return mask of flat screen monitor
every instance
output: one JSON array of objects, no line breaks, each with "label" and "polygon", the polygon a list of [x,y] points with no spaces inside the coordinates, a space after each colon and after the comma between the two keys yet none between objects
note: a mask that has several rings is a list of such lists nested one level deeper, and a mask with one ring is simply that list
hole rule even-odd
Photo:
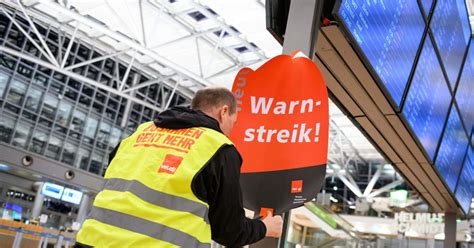
[{"label": "flat screen monitor", "polygon": [[463,128],[457,109],[453,105],[450,112],[450,113],[437,155],[435,164],[440,176],[448,186],[452,193],[454,192],[458,181],[463,162],[468,146],[468,138]]},{"label": "flat screen monitor", "polygon": [[442,62],[446,71],[450,85],[452,90],[454,90],[457,79],[460,72],[465,53],[471,36],[470,24],[466,6],[464,0],[438,0],[436,4],[430,24]]},{"label": "flat screen monitor", "polygon": [[465,125],[467,131],[470,132],[474,125],[474,77],[474,48],[472,42],[471,43],[461,76],[458,87],[456,91],[456,101],[460,109],[460,113]]},{"label": "flat screen monitor", "polygon": [[417,1],[396,0],[384,1],[348,0],[343,0],[337,13],[338,17],[342,22],[351,35],[372,68],[373,72],[377,75],[394,103],[399,107],[419,48],[425,28],[425,23],[419,6]]},{"label": "flat screen monitor", "polygon": [[12,219],[15,220],[20,220],[22,219],[22,215],[23,207],[20,205],[16,204],[12,204]]},{"label": "flat screen monitor", "polygon": [[7,202],[4,207],[4,212],[3,210],[2,218],[16,220],[21,220],[22,218],[23,207],[20,205]]},{"label": "flat screen monitor", "polygon": [[268,0],[265,2],[266,16],[266,28],[274,37],[280,44],[283,44],[285,31],[286,31],[286,27],[288,19],[290,5],[291,1],[289,0]]},{"label": "flat screen monitor", "polygon": [[402,111],[403,116],[411,128],[414,134],[423,147],[432,162],[434,157],[441,135],[448,112],[451,101],[451,95],[431,41],[427,35],[421,53]]},{"label": "flat screen monitor", "polygon": [[474,162],[472,149],[469,149],[468,155],[466,156],[458,185],[456,189],[455,196],[465,214],[468,214],[471,205],[474,189]]},{"label": "flat screen monitor", "polygon": [[62,196],[61,199],[63,201],[75,204],[79,204],[81,201],[83,193],[79,191],[68,188],[65,188]]},{"label": "flat screen monitor", "polygon": [[43,185],[41,193],[46,196],[49,197],[56,199],[60,199],[62,195],[64,188],[65,187],[56,184],[45,182]]}]

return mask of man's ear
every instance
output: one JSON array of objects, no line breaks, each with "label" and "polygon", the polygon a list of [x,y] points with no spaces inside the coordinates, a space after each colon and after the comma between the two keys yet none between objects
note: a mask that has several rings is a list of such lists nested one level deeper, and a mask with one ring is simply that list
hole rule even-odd
[{"label": "man's ear", "polygon": [[226,114],[229,114],[229,109],[228,105],[223,105],[220,110],[220,115],[222,119]]}]

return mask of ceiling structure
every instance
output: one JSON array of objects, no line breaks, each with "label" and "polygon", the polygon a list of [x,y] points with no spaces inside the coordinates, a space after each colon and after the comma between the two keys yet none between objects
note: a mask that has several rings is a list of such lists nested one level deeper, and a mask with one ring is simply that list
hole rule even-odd
[{"label": "ceiling structure", "polygon": [[[164,84],[173,89],[173,93],[162,92],[164,101],[172,98],[176,90],[191,99],[195,91],[208,85],[220,85],[230,88],[238,70],[247,66],[255,70],[268,59],[281,53],[282,47],[266,30],[264,1],[254,0],[230,0],[222,1],[204,0],[200,1],[180,0],[125,0],[121,1],[105,0],[14,0],[5,3],[10,7],[21,11],[32,26],[42,23],[55,26],[63,35],[63,41],[78,39],[103,51],[105,55],[75,64],[66,64],[68,54],[53,54],[37,32],[29,38],[40,50],[42,55],[37,59],[1,46],[0,51],[26,59],[116,94],[159,111],[164,110],[138,99],[133,95],[139,88],[155,84]],[[388,165],[381,155],[335,104],[330,101],[330,124],[328,176],[337,176],[354,192],[358,192],[362,196],[367,196],[373,188],[378,177],[389,176],[396,174],[392,166]],[[122,79],[117,75],[115,86],[108,86],[84,77],[74,72],[74,68],[98,61],[112,57],[130,65]],[[381,170],[368,191],[360,189],[351,174],[358,171],[358,164],[368,164],[377,165]],[[130,85],[125,83],[132,66],[141,69],[150,76],[151,80]],[[0,10],[3,14],[7,13],[0,5]],[[392,187],[401,184],[396,180]]]},{"label": "ceiling structure", "polygon": [[[164,83],[181,92],[190,98],[196,90],[204,86],[217,84],[230,88],[236,73],[241,68],[247,66],[255,69],[269,58],[281,53],[281,45],[266,31],[264,2],[255,0],[224,1],[150,0],[126,0],[122,1],[102,0],[15,0],[6,3],[22,11],[32,24],[38,21],[56,24],[57,28],[73,39],[81,39],[102,50],[106,55],[74,65],[66,65],[67,54],[53,55],[45,44],[41,40],[36,44],[42,48],[44,62],[63,73],[74,74],[74,68],[103,59],[115,57],[143,70],[150,74],[152,80],[132,86],[126,85],[120,77],[116,88],[110,89],[113,93],[124,95],[133,100],[132,92],[142,86]],[[331,127],[330,159],[335,163],[337,158],[356,159],[364,162],[371,161],[383,162],[383,158],[359,131],[333,103],[330,104]],[[89,82],[98,86],[101,82]],[[4,52],[14,52],[2,48]]]},{"label": "ceiling structure", "polygon": [[[104,51],[104,56],[73,65],[65,65],[68,54],[52,54],[44,43],[35,39],[43,54],[42,58],[32,58],[22,55],[26,59],[34,59],[62,73],[67,73],[79,80],[104,88],[138,103],[149,104],[134,98],[132,93],[138,89],[153,84],[164,84],[191,98],[196,90],[208,85],[220,85],[230,88],[238,70],[246,66],[255,69],[271,57],[281,54],[282,46],[266,31],[265,16],[265,1],[259,0],[126,0],[7,0],[5,4],[21,11],[30,18],[30,24],[40,22],[56,25],[57,29],[72,39],[80,39]],[[401,184],[400,177],[373,146],[336,105],[330,101],[330,139],[328,176],[338,176],[356,195],[376,197],[383,190],[389,190],[391,186]],[[74,74],[73,68],[108,58],[117,58],[148,73],[152,79],[129,87],[124,82],[125,78],[117,78],[117,87],[109,88],[91,80]],[[377,171],[365,190],[358,187],[351,175],[354,163],[366,164],[371,163],[379,165]],[[390,176],[395,175],[393,183],[372,192],[376,179],[385,175]],[[474,0],[466,0],[471,24],[474,28]],[[17,56],[21,55],[0,47],[0,51]],[[172,99],[172,94],[162,98]],[[155,106],[154,110],[163,110]]]}]

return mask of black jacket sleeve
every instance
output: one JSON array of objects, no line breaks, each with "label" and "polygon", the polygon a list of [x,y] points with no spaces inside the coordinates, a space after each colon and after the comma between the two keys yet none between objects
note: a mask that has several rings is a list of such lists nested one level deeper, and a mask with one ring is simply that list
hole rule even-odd
[{"label": "black jacket sleeve", "polygon": [[265,225],[259,220],[253,220],[245,217],[243,206],[242,194],[239,181],[240,175],[240,167],[243,161],[234,146],[223,146],[211,159],[201,172],[197,174],[193,181],[192,186],[194,192],[196,196],[209,204],[209,217],[213,240],[225,246],[231,247],[242,246],[256,242],[264,238],[266,231]]}]

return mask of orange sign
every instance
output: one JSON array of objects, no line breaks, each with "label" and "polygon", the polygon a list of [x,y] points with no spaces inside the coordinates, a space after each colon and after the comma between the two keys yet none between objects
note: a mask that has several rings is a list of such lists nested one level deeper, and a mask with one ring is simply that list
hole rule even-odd
[{"label": "orange sign", "polygon": [[248,68],[241,69],[237,75],[233,87],[233,92],[237,100],[238,121],[230,136],[243,158],[242,172],[240,180],[243,194],[244,206],[249,209],[259,213],[264,209],[272,208],[275,214],[280,214],[290,209],[298,207],[316,197],[324,181],[326,168],[328,147],[328,124],[329,120],[328,105],[328,94],[321,74],[313,61],[305,57],[289,55],[280,55],[271,59],[255,71]]},{"label": "orange sign", "polygon": [[255,71],[248,68],[241,69],[235,79],[232,90],[237,100],[238,121],[230,137],[243,157],[242,173],[267,172],[326,165],[328,146],[328,94],[321,74],[313,61],[305,57],[293,57],[289,55],[280,55],[271,59]]}]

